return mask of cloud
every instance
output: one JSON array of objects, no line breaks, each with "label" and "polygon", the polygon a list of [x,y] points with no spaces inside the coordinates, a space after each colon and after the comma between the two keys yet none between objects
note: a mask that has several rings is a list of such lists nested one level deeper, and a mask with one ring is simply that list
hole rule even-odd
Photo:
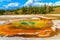
[{"label": "cloud", "polygon": [[19,3],[17,2],[15,3],[10,3],[6,5],[2,5],[6,8],[13,7],[15,7],[19,6]]},{"label": "cloud", "polygon": [[16,6],[20,5],[18,4],[20,3],[11,3],[6,6],[12,6],[10,7]]},{"label": "cloud", "polygon": [[30,5],[35,6],[40,6],[45,4],[49,6],[53,5],[54,6],[58,6],[59,5],[60,7],[60,1],[54,2],[56,3],[48,2],[50,3],[46,2],[47,3],[43,2],[40,2],[43,0],[29,0],[23,5],[26,6]]},{"label": "cloud", "polygon": [[45,4],[50,6],[54,3],[49,2],[51,3],[44,3],[39,1],[43,1],[41,0],[29,0],[23,5],[26,6],[30,6],[28,5],[36,6],[40,6]]},{"label": "cloud", "polygon": [[29,0],[23,5],[25,6],[33,4],[33,2],[37,2],[42,0]]},{"label": "cloud", "polygon": [[25,6],[29,5],[33,3],[33,0],[29,0],[23,5]]},{"label": "cloud", "polygon": [[5,2],[10,2],[12,0],[0,0],[0,2],[7,1]]},{"label": "cloud", "polygon": [[36,6],[40,6],[45,4],[43,3],[41,3],[37,2],[39,3],[34,3],[31,5]]},{"label": "cloud", "polygon": [[38,2],[31,5],[35,6],[39,6],[43,5],[41,6],[45,5],[45,4],[49,6],[53,5],[53,3],[42,3],[44,2],[40,3]]},{"label": "cloud", "polygon": [[56,3],[55,1],[54,6],[58,6],[59,5],[60,7],[60,1],[57,2]]}]

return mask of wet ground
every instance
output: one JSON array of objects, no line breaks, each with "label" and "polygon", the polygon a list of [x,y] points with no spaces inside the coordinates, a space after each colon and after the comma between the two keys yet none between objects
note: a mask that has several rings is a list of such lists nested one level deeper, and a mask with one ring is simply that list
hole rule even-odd
[{"label": "wet ground", "polygon": [[[32,37],[23,37],[19,36],[11,37],[4,37],[6,36],[0,37],[0,40],[60,40],[60,29],[58,29],[57,32],[57,34],[51,37],[42,38]],[[55,33],[54,32],[54,34],[55,34]]]},{"label": "wet ground", "polygon": [[0,40],[60,40],[60,32],[59,34],[52,37],[42,38],[29,38],[17,37],[0,37]]},{"label": "wet ground", "polygon": [[[18,37],[14,36],[16,37],[0,37],[0,40],[60,40],[60,28],[57,33],[59,34],[56,35],[51,37],[43,38],[28,38]],[[49,15],[50,18],[55,19],[59,19],[60,20],[60,17],[55,17],[57,16],[53,17],[50,17]],[[56,22],[60,22],[60,21],[56,20],[58,21]],[[60,23],[58,24],[60,25]],[[3,18],[3,20],[4,20],[4,19]],[[59,27],[60,27],[60,26],[59,26]]]}]

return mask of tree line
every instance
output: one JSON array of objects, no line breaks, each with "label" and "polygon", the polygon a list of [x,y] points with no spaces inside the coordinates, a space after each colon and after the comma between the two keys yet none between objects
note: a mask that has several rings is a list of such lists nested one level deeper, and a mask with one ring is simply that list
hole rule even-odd
[{"label": "tree line", "polygon": [[48,5],[40,6],[33,6],[29,5],[31,6],[26,7],[28,6],[24,6],[21,8],[17,8],[13,10],[14,9],[10,10],[6,10],[0,9],[0,15],[14,15],[27,14],[46,14],[50,13],[54,11],[54,7],[52,6],[46,6]]}]

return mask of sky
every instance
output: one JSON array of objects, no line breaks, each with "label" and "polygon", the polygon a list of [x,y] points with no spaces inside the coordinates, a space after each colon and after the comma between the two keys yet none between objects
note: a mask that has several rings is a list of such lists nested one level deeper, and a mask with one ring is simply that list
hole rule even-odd
[{"label": "sky", "polygon": [[21,8],[21,7],[30,5],[34,6],[38,6],[46,4],[47,5],[52,6],[50,5],[57,6],[59,5],[60,7],[60,0],[0,0],[0,9],[10,9]]}]

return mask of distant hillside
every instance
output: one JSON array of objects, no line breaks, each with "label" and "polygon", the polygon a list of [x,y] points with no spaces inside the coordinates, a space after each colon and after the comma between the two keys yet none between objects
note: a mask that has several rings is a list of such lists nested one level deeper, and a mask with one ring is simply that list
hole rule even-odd
[{"label": "distant hillside", "polygon": [[56,14],[60,14],[60,7],[56,7],[54,13]]},{"label": "distant hillside", "polygon": [[38,6],[31,6],[31,5],[28,7],[16,8],[17,9],[7,10],[0,10],[0,15],[15,15],[28,14],[60,14],[60,6],[45,6],[47,5],[36,7]]}]

